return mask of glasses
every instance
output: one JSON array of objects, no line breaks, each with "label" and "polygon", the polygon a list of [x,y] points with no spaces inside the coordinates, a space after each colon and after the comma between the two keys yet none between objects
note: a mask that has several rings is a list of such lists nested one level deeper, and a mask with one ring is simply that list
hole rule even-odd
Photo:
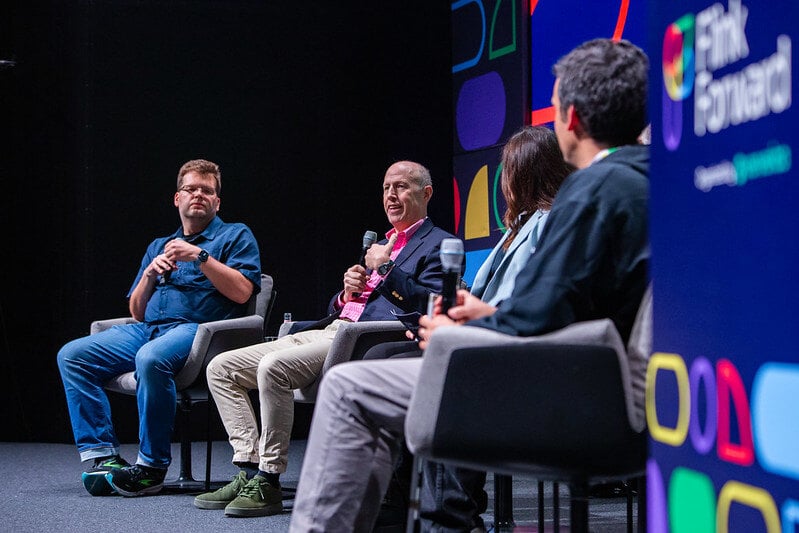
[{"label": "glasses", "polygon": [[214,196],[216,193],[215,189],[209,187],[203,186],[194,186],[184,185],[178,189],[179,192],[183,192],[189,194],[194,194],[198,192],[205,196]]}]

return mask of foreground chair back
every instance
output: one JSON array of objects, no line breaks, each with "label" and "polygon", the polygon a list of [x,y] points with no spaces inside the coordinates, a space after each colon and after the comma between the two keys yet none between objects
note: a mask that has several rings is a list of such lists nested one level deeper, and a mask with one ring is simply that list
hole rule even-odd
[{"label": "foreground chair back", "polygon": [[[264,324],[268,320],[276,296],[271,275],[261,274],[261,292],[251,297],[248,306],[247,316],[203,323],[199,325],[192,347],[184,367],[175,377],[178,407],[177,427],[180,434],[180,473],[177,480],[165,484],[165,488],[175,491],[187,491],[208,490],[210,486],[211,439],[210,434],[210,406],[206,430],[206,474],[204,482],[195,480],[192,475],[191,456],[191,441],[188,423],[192,407],[197,403],[212,402],[205,376],[205,369],[212,358],[222,352],[262,342],[264,338]],[[108,390],[128,395],[136,395],[136,381],[134,372],[127,372],[111,379],[104,386]],[[116,325],[136,322],[132,317],[96,321],[91,324],[91,335]]]},{"label": "foreground chair back", "polygon": [[[645,364],[651,351],[651,291],[646,292],[627,350],[610,319],[573,324],[562,330],[538,337],[518,338],[475,327],[440,328],[431,339],[406,420],[406,438],[409,449],[418,457],[475,469],[507,474],[526,474],[542,480],[568,483],[571,495],[571,532],[588,531],[588,492],[589,484],[643,476],[647,454],[644,409]],[[645,493],[643,483],[639,492],[639,529],[643,530]]]}]

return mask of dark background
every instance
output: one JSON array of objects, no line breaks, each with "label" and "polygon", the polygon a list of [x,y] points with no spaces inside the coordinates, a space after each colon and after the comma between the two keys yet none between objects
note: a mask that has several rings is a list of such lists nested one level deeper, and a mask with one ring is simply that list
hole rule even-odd
[{"label": "dark background", "polygon": [[[381,203],[381,184],[385,168],[398,159],[413,159],[430,167],[436,191],[429,213],[437,224],[452,232],[452,125],[450,5],[426,0],[394,2],[125,1],[33,2],[18,0],[0,9],[0,59],[15,59],[17,66],[0,72],[0,175],[4,237],[0,260],[1,410],[0,441],[72,441],[55,355],[64,342],[85,334],[92,319],[128,315],[126,295],[149,240],[175,231],[179,222],[172,200],[178,167],[187,160],[203,156],[222,166],[222,219],[248,223],[259,241],[263,271],[273,276],[279,295],[266,333],[274,334],[285,311],[299,319],[321,318],[330,295],[340,288],[342,272],[356,260],[363,231],[388,229]],[[135,442],[135,402],[113,400],[121,439]]]}]

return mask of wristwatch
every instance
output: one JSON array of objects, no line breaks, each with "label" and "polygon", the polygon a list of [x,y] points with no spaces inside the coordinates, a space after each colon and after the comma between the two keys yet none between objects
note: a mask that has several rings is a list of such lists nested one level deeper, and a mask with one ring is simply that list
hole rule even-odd
[{"label": "wristwatch", "polygon": [[200,263],[204,263],[208,260],[209,256],[209,254],[206,250],[202,249],[201,250],[198,254],[198,258],[197,259]]},{"label": "wristwatch", "polygon": [[383,276],[387,275],[394,265],[395,264],[393,260],[390,260],[380,265],[377,270],[380,275]]}]

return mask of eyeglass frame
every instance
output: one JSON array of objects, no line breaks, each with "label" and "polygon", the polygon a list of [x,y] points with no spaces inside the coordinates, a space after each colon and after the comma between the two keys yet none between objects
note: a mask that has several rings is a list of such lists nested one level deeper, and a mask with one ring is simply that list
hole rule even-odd
[{"label": "eyeglass frame", "polygon": [[198,191],[205,196],[211,197],[217,195],[217,192],[215,188],[213,189],[209,187],[199,185],[193,186],[187,185],[179,187],[178,192],[184,192],[191,195]]}]

